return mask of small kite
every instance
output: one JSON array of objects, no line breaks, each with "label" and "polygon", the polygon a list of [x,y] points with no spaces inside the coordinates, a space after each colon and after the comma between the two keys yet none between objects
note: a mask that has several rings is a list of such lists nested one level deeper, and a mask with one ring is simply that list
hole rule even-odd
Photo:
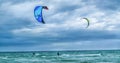
[{"label": "small kite", "polygon": [[86,20],[88,24],[86,28],[88,28],[90,24],[90,22],[88,18],[82,18]]},{"label": "small kite", "polygon": [[48,9],[48,7],[46,6],[36,6],[34,10],[34,16],[37,21],[42,23],[45,24],[42,13],[43,9],[49,10]]}]

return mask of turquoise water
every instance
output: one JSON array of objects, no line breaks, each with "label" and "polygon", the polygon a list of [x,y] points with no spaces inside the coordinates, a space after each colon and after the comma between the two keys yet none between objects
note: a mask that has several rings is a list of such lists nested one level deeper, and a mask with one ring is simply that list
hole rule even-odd
[{"label": "turquoise water", "polygon": [[61,54],[58,56],[57,55],[57,51],[53,51],[49,52],[51,51],[41,52],[35,52],[35,54],[32,53],[34,52],[8,52],[10,53],[6,52],[3,53],[2,51],[0,54],[0,63],[120,63],[120,50],[105,50],[107,51],[103,50],[99,51],[101,50],[95,50],[93,51],[62,51],[58,52]]}]

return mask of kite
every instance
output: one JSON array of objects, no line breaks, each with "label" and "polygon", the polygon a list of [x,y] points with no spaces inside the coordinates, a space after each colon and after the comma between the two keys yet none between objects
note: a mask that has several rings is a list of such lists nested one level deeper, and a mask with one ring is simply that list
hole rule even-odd
[{"label": "kite", "polygon": [[[42,14],[43,9],[49,10],[48,9],[48,7],[46,6],[36,6],[34,10],[34,16],[37,21],[42,23],[45,24],[43,17],[43,12]],[[84,19],[88,22],[86,23],[88,23],[86,28],[88,28],[90,24],[90,22],[88,18],[81,18]]]},{"label": "kite", "polygon": [[90,24],[90,22],[88,18],[82,18],[86,20],[88,24],[86,28],[88,28]]},{"label": "kite", "polygon": [[43,17],[43,13],[42,15],[43,8],[44,9],[48,10],[48,7],[46,6],[36,6],[34,10],[34,16],[37,21],[42,23],[45,24]]}]

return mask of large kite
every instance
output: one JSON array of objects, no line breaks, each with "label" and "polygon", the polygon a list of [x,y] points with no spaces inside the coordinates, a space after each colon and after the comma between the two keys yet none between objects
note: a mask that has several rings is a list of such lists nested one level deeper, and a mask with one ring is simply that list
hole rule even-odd
[{"label": "large kite", "polygon": [[43,12],[43,8],[44,9],[48,10],[48,7],[46,6],[36,6],[34,10],[34,14],[35,18],[37,21],[42,23],[45,24],[43,17],[42,10]]}]

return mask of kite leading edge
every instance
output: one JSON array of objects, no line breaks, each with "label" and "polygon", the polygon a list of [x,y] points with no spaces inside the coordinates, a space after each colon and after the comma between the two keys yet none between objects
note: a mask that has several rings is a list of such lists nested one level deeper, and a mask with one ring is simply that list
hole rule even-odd
[{"label": "kite leading edge", "polygon": [[90,22],[88,18],[82,18],[86,20],[88,24],[86,28],[88,28],[90,24]]}]

